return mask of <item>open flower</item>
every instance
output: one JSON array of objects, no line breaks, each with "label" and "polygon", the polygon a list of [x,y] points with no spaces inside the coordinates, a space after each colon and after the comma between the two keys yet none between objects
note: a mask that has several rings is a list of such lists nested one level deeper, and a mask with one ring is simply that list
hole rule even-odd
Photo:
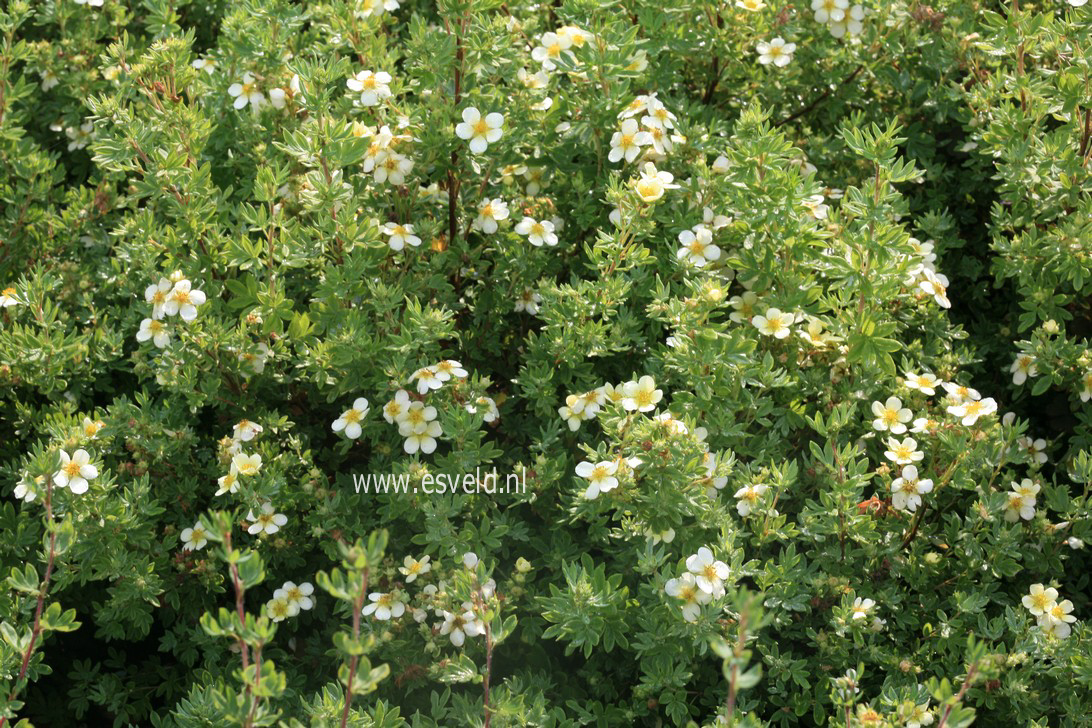
[{"label": "open flower", "polygon": [[152,304],[152,318],[157,320],[165,317],[165,305],[173,287],[172,281],[162,276],[157,283],[149,285],[145,290],[145,298],[147,302]]},{"label": "open flower", "polygon": [[702,605],[710,603],[713,597],[710,593],[699,588],[695,576],[688,571],[683,573],[679,578],[674,578],[667,581],[664,588],[667,594],[683,602],[681,610],[683,618],[688,622],[695,622],[700,615]]},{"label": "open flower", "polygon": [[362,433],[361,423],[369,410],[369,404],[367,398],[359,397],[348,410],[344,411],[332,424],[332,431],[337,432],[343,432],[348,439],[353,440],[358,439]]},{"label": "open flower", "polygon": [[754,316],[751,321],[754,326],[764,335],[780,339],[784,339],[788,337],[791,331],[790,327],[797,321],[794,313],[785,313],[776,308],[770,308],[763,314]]},{"label": "open flower", "polygon": [[394,593],[373,592],[369,594],[370,603],[362,608],[363,616],[373,615],[376,620],[384,621],[401,617],[405,612],[405,604],[399,600]]},{"label": "open flower", "polygon": [[262,464],[262,458],[260,454],[253,454],[249,455],[242,453],[236,453],[233,457],[231,463],[232,470],[237,473],[249,477],[256,475],[260,472]]},{"label": "open flower", "polygon": [[403,566],[399,567],[399,572],[406,576],[405,583],[412,583],[419,576],[429,572],[432,568],[429,555],[424,555],[419,561],[408,555],[404,559]]},{"label": "open flower", "polygon": [[206,302],[206,296],[202,291],[193,289],[190,281],[183,278],[175,283],[164,304],[163,309],[164,313],[169,316],[178,315],[187,323],[191,322],[197,317],[198,307]]},{"label": "open flower", "polygon": [[208,535],[199,522],[191,528],[184,529],[180,534],[180,538],[183,543],[183,550],[188,551],[201,550],[208,544]]},{"label": "open flower", "polygon": [[680,186],[673,184],[673,175],[668,172],[658,170],[652,162],[646,162],[641,170],[640,177],[633,182],[634,189],[642,201],[647,203],[655,202],[662,198],[667,189],[676,189]]},{"label": "open flower", "polygon": [[888,431],[893,434],[901,434],[906,432],[907,428],[905,424],[913,419],[913,414],[908,408],[904,408],[899,398],[892,396],[883,403],[876,401],[871,404],[872,412],[875,418],[872,424],[873,428],[879,431]]},{"label": "open flower", "polygon": [[980,400],[968,400],[956,405],[947,406],[947,412],[960,420],[962,425],[967,426],[974,426],[979,418],[996,412],[997,408],[996,402],[992,397]]},{"label": "open flower", "polygon": [[438,375],[435,367],[423,367],[410,374],[410,382],[417,381],[417,389],[419,394],[425,395],[431,390],[436,390],[441,388],[446,380]]},{"label": "open flower", "polygon": [[910,372],[905,372],[904,377],[907,388],[918,391],[926,395],[931,396],[936,393],[936,389],[940,384],[939,379],[934,375],[930,373],[917,374]]},{"label": "open flower", "polygon": [[299,610],[297,606],[292,605],[284,596],[273,596],[275,597],[266,603],[266,615],[274,622],[279,622],[283,621],[287,618],[296,616]]},{"label": "open flower", "polygon": [[1016,358],[1010,368],[1012,375],[1012,380],[1014,385],[1021,385],[1025,383],[1028,378],[1032,378],[1038,375],[1037,365],[1034,357],[1028,354],[1020,353]]},{"label": "open flower", "polygon": [[925,454],[917,449],[917,443],[915,439],[907,437],[900,442],[894,438],[889,438],[886,445],[889,449],[885,451],[885,456],[897,464],[902,465],[909,465],[922,460]]},{"label": "open flower", "polygon": [[422,242],[420,238],[414,234],[413,226],[409,224],[404,225],[391,222],[387,222],[383,226],[380,231],[389,238],[388,243],[391,249],[395,251],[402,251],[406,245],[414,247],[419,246]]},{"label": "open flower", "polygon": [[243,419],[233,426],[233,439],[242,442],[248,442],[254,439],[255,436],[263,431],[263,427],[255,422]]},{"label": "open flower", "polygon": [[589,484],[584,493],[584,499],[596,499],[601,492],[607,492],[617,487],[618,481],[615,476],[618,466],[616,461],[602,461],[595,464],[587,461],[583,461],[576,466],[576,475],[588,480]]},{"label": "open flower", "polygon": [[796,45],[792,43],[787,43],[782,37],[777,37],[768,42],[759,42],[755,48],[759,56],[759,63],[763,65],[768,65],[772,64],[777,67],[783,67],[788,65],[792,59],[792,55],[796,49]]},{"label": "open flower", "polygon": [[268,501],[263,503],[257,516],[252,509],[249,511],[246,520],[251,522],[246,531],[252,535],[256,535],[264,533],[270,535],[277,533],[287,522],[287,516],[275,512],[273,505]]},{"label": "open flower", "polygon": [[663,397],[663,391],[656,388],[654,379],[648,375],[644,375],[639,380],[626,382],[622,387],[623,396],[621,401],[622,407],[628,411],[647,412],[653,410]]},{"label": "open flower", "polygon": [[473,228],[487,234],[491,234],[497,231],[499,221],[506,220],[509,216],[509,209],[507,204],[504,200],[497,198],[489,200],[485,200],[478,209],[478,214],[473,223]]},{"label": "open flower", "polygon": [[905,465],[902,469],[900,477],[893,480],[891,485],[892,495],[892,505],[896,510],[914,512],[922,503],[922,495],[929,492],[933,489],[933,481],[929,479],[919,479],[917,466],[911,465]]},{"label": "open flower", "polygon": [[138,342],[144,342],[151,339],[156,347],[161,349],[167,347],[170,343],[170,333],[166,324],[159,320],[145,318],[141,322],[136,338]]},{"label": "open flower", "polygon": [[682,246],[677,252],[677,258],[686,260],[697,267],[704,267],[709,261],[715,261],[720,258],[721,252],[720,248],[712,242],[712,231],[700,223],[691,230],[684,230],[677,236]]},{"label": "open flower", "polygon": [[851,619],[855,620],[864,618],[870,615],[875,605],[874,599],[857,597],[854,602],[851,608]]},{"label": "open flower", "polygon": [[694,575],[699,590],[718,598],[724,594],[723,580],[728,578],[730,571],[729,567],[723,562],[715,559],[711,550],[704,546],[699,548],[698,552],[686,558],[686,565],[688,572]]},{"label": "open flower", "polygon": [[389,86],[392,80],[391,74],[383,71],[375,72],[364,70],[357,73],[346,81],[346,85],[350,90],[360,93],[359,103],[363,106],[369,107],[377,105],[392,95]]},{"label": "open flower", "polygon": [[1069,600],[1065,599],[1053,605],[1037,618],[1038,623],[1041,629],[1063,639],[1069,636],[1072,631],[1071,624],[1076,621],[1076,617],[1071,614],[1075,605]]},{"label": "open flower", "polygon": [[264,94],[259,90],[253,76],[250,72],[245,72],[241,82],[232,83],[227,92],[234,98],[233,105],[236,110],[241,110],[249,103],[253,111],[259,111],[266,102]]},{"label": "open flower", "polygon": [[472,153],[479,154],[485,152],[490,143],[494,143],[501,138],[504,121],[503,115],[494,112],[482,117],[477,107],[468,107],[462,111],[463,122],[456,126],[455,132],[458,137],[470,142],[469,146]]},{"label": "open flower", "polygon": [[387,403],[383,408],[383,416],[386,421],[391,424],[401,420],[408,409],[411,403],[408,392],[400,389],[392,400]]},{"label": "open flower", "polygon": [[407,454],[413,454],[419,451],[425,454],[429,454],[435,451],[437,444],[436,438],[442,434],[441,424],[435,420],[437,413],[435,407],[426,406],[421,402],[412,402],[399,424],[399,434],[405,438],[404,449]]},{"label": "open flower", "polygon": [[921,281],[919,285],[920,289],[934,298],[935,302],[943,308],[951,308],[951,303],[947,295],[947,288],[949,284],[947,277],[942,274],[937,274],[925,269],[925,280]]},{"label": "open flower", "polygon": [[90,455],[85,449],[77,449],[71,456],[64,450],[59,451],[60,464],[58,470],[53,477],[53,481],[56,486],[70,489],[73,494],[84,494],[89,488],[89,481],[97,477],[99,472],[96,466],[90,463]]},{"label": "open flower", "polygon": [[473,611],[464,605],[464,610],[457,613],[442,611],[443,622],[437,625],[440,635],[448,636],[452,644],[457,647],[461,647],[464,643],[466,637],[475,637],[484,633],[484,623],[476,617]]},{"label": "open flower", "polygon": [[641,131],[636,120],[630,118],[622,121],[619,131],[614,133],[610,142],[611,148],[607,158],[611,162],[618,162],[624,158],[627,163],[631,163],[640,155],[642,146],[647,146],[652,143],[652,136],[646,131]]},{"label": "open flower", "polygon": [[524,217],[515,227],[515,232],[528,238],[529,242],[536,247],[546,246],[556,246],[559,240],[555,232],[554,223],[548,220],[537,221],[529,217]]},{"label": "open flower", "polygon": [[1059,595],[1057,589],[1050,587],[1044,588],[1044,584],[1038,583],[1030,585],[1029,594],[1022,597],[1022,605],[1029,610],[1033,616],[1040,616],[1047,612],[1054,606]]},{"label": "open flower", "polygon": [[287,601],[289,605],[296,608],[297,613],[301,610],[309,610],[313,608],[314,603],[312,597],[314,590],[314,586],[306,581],[298,585],[291,581],[285,581],[281,588],[274,591],[274,598],[281,598]]},{"label": "open flower", "polygon": [[734,495],[737,500],[737,512],[742,517],[748,516],[753,510],[768,490],[768,486],[764,484],[752,484],[743,487],[737,490]]}]

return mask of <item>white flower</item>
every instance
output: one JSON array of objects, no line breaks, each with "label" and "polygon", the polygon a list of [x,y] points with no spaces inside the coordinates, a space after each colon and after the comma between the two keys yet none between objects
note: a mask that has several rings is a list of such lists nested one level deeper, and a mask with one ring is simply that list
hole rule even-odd
[{"label": "white flower", "polygon": [[521,235],[527,236],[530,243],[536,247],[540,247],[544,245],[551,246],[556,246],[558,242],[554,224],[550,220],[537,221],[529,217],[524,217],[515,227],[515,232]]},{"label": "white flower", "polygon": [[38,71],[41,78],[40,87],[42,91],[48,91],[59,84],[59,79],[56,74],[56,73],[48,69]]},{"label": "white flower", "polygon": [[411,403],[408,391],[399,389],[394,398],[385,405],[383,409],[383,417],[389,423],[393,424],[403,418]]},{"label": "white flower", "polygon": [[156,347],[161,349],[167,347],[170,342],[170,334],[166,325],[161,321],[148,318],[144,318],[141,322],[136,338],[138,342],[144,342],[151,339]]},{"label": "white flower", "polygon": [[577,465],[575,470],[577,475],[588,480],[589,484],[584,493],[584,499],[596,499],[601,492],[608,492],[618,486],[618,480],[615,476],[618,466],[616,461],[602,461],[595,464],[587,461],[583,461]]},{"label": "white flower", "polygon": [[376,72],[369,70],[363,70],[348,79],[346,85],[351,90],[360,93],[360,104],[367,107],[376,106],[392,95],[389,86],[392,80],[390,74],[384,71]]},{"label": "white flower", "polygon": [[348,439],[353,440],[358,439],[362,433],[361,423],[369,410],[369,404],[367,399],[363,397],[355,399],[353,405],[332,423],[332,431],[337,432],[343,432]]},{"label": "white flower", "polygon": [[399,567],[399,572],[406,576],[405,583],[412,583],[419,576],[429,572],[432,568],[429,555],[425,555],[419,561],[408,555],[404,559],[403,566]]},{"label": "white flower", "polygon": [[736,0],[736,6],[747,11],[756,12],[766,7],[764,0]]},{"label": "white flower", "polygon": [[1020,353],[1016,358],[1010,368],[1010,372],[1013,374],[1012,379],[1014,385],[1023,385],[1030,376],[1032,378],[1038,375],[1037,365],[1034,357],[1028,354]]},{"label": "white flower", "polygon": [[405,613],[405,604],[397,599],[394,593],[386,593],[374,592],[369,594],[370,604],[366,605],[362,610],[362,614],[366,616],[374,614],[376,620],[384,621],[400,617]]},{"label": "white flower", "polygon": [[688,572],[694,575],[698,589],[704,592],[718,598],[724,594],[723,580],[728,578],[730,571],[729,567],[723,561],[715,560],[711,550],[704,546],[699,548],[698,552],[686,558],[686,565]]},{"label": "white flower", "polygon": [[482,117],[477,107],[468,107],[462,111],[463,122],[456,126],[455,132],[458,137],[465,140],[470,140],[470,149],[473,154],[480,154],[485,152],[490,143],[494,143],[501,138],[504,121],[503,115],[494,112]]},{"label": "white flower", "polygon": [[172,289],[173,284],[168,278],[161,277],[157,283],[149,285],[145,291],[145,298],[147,302],[152,304],[152,318],[157,320],[165,317],[165,306]]},{"label": "white flower", "polygon": [[683,246],[677,252],[677,257],[688,261],[697,267],[704,267],[707,262],[719,260],[721,253],[720,248],[712,242],[712,231],[700,223],[691,230],[683,230],[678,237],[679,241]]},{"label": "white flower", "polygon": [[1067,0],[1068,4],[1073,7],[1081,7],[1087,4],[1088,0]]},{"label": "white flower", "polygon": [[835,336],[824,331],[824,323],[818,319],[811,319],[808,323],[806,328],[797,332],[800,337],[814,347],[820,349],[826,348],[828,345],[842,341],[842,338]]},{"label": "white flower", "polygon": [[951,308],[951,303],[947,296],[947,288],[949,284],[947,277],[942,274],[937,274],[925,269],[925,279],[919,283],[919,288],[933,297],[937,304],[944,308]]},{"label": "white flower", "polygon": [[889,449],[885,451],[885,456],[897,464],[902,465],[908,465],[922,460],[925,454],[917,449],[917,443],[915,439],[907,437],[900,442],[894,438],[889,438],[886,445]]},{"label": "white flower", "polygon": [[668,595],[676,598],[683,602],[682,615],[687,622],[695,622],[700,615],[702,605],[710,603],[713,597],[710,593],[699,588],[694,575],[688,571],[683,573],[680,577],[668,580],[665,584],[665,591]]},{"label": "white flower", "polygon": [[810,215],[817,220],[823,220],[827,218],[829,213],[829,206],[824,203],[824,197],[821,193],[807,197],[803,202]]},{"label": "white flower", "polygon": [[783,67],[789,64],[792,59],[792,55],[796,49],[796,45],[792,43],[786,43],[781,37],[777,37],[769,42],[759,42],[756,47],[756,50],[759,55],[759,62],[764,65],[772,64],[778,67]]},{"label": "white flower", "polygon": [[1011,486],[1013,492],[1017,494],[1022,498],[1025,505],[1034,506],[1036,502],[1036,498],[1041,489],[1040,485],[1028,478],[1023,478],[1020,483],[1012,483]]},{"label": "white flower", "polygon": [[479,562],[479,558],[476,553],[468,551],[464,553],[461,559],[464,566],[467,570],[474,570]]},{"label": "white flower", "polygon": [[1092,370],[1088,370],[1084,374],[1081,380],[1083,387],[1079,394],[1080,400],[1083,402],[1088,402],[1092,397]]},{"label": "white flower", "polygon": [[233,439],[242,442],[248,442],[254,439],[255,436],[263,431],[263,427],[254,422],[244,419],[233,426]]},{"label": "white flower", "polygon": [[857,597],[854,602],[851,608],[851,619],[855,620],[864,618],[870,614],[875,605],[875,601],[871,599]]},{"label": "white flower", "polygon": [[659,171],[652,162],[646,162],[641,170],[640,177],[633,182],[634,189],[643,202],[650,203],[655,202],[662,198],[667,189],[676,189],[680,186],[673,184],[674,175],[665,171]]},{"label": "white flower", "polygon": [[255,535],[263,533],[271,535],[277,533],[287,522],[287,516],[275,512],[271,503],[268,501],[262,504],[259,515],[255,515],[253,510],[249,511],[246,520],[252,522],[247,529],[248,534]]},{"label": "white flower", "polygon": [[961,420],[961,423],[965,426],[973,426],[979,418],[996,412],[997,408],[996,402],[992,397],[980,400],[968,400],[956,405],[947,406],[947,412]]},{"label": "white flower", "polygon": [[748,290],[741,295],[733,296],[729,301],[729,305],[733,308],[733,312],[729,316],[730,320],[736,323],[742,323],[751,321],[756,312],[756,307],[759,301],[757,294]]},{"label": "white flower", "polygon": [[669,527],[665,530],[659,531],[649,528],[644,531],[644,535],[655,545],[661,543],[670,544],[674,539],[676,535],[675,530]]},{"label": "white flower", "polygon": [[105,423],[100,420],[93,420],[88,417],[84,417],[81,425],[83,433],[88,439],[94,439],[102,428],[105,427]]},{"label": "white flower", "polygon": [[610,142],[611,148],[607,159],[613,163],[624,159],[628,163],[632,163],[641,152],[641,147],[652,143],[652,136],[646,131],[640,130],[635,119],[630,118],[622,121],[620,130],[614,133]]},{"label": "white flower", "polygon": [[262,458],[260,454],[253,454],[249,455],[240,452],[234,455],[231,462],[231,468],[233,472],[249,477],[256,475],[260,472],[262,465]]},{"label": "white flower", "polygon": [[484,633],[484,623],[476,617],[471,609],[467,609],[457,614],[446,611],[442,611],[443,622],[437,626],[439,630],[439,634],[448,636],[452,644],[457,647],[461,647],[464,643],[467,636],[474,637]]},{"label": "white flower", "polygon": [[573,46],[573,38],[567,33],[556,34],[552,32],[546,32],[540,37],[539,45],[532,49],[531,58],[542,64],[542,68],[547,71],[555,70],[557,61]]},{"label": "white flower", "polygon": [[910,422],[913,417],[911,410],[902,407],[901,399],[893,396],[887,399],[885,403],[874,401],[870,407],[875,418],[872,424],[873,428],[879,431],[888,431],[892,434],[901,434],[906,432],[907,428],[904,423]]},{"label": "white flower", "polygon": [[78,127],[67,127],[64,132],[69,139],[67,147],[68,151],[72,151],[82,149],[86,147],[90,141],[94,130],[93,123],[89,121],[82,124]]},{"label": "white flower", "polygon": [[389,245],[392,250],[397,251],[401,251],[407,245],[414,247],[419,246],[422,242],[420,238],[414,234],[414,230],[411,224],[402,225],[391,222],[387,222],[381,229],[381,233],[389,237]]},{"label": "white flower", "polygon": [[266,615],[274,622],[279,622],[283,621],[287,618],[297,616],[299,608],[291,604],[286,598],[274,596],[275,597],[266,603]]},{"label": "white flower", "polygon": [[840,21],[832,21],[828,26],[831,33],[835,38],[841,38],[846,35],[855,36],[860,34],[863,30],[864,8],[860,5],[854,5],[849,10],[844,19]]},{"label": "white flower", "polygon": [[1014,523],[1021,519],[1026,520],[1031,520],[1035,514],[1035,501],[1034,497],[1029,498],[1025,495],[1015,490],[1006,494],[1006,502],[1004,508],[1004,517],[1007,522]]},{"label": "white flower", "polygon": [[202,291],[193,289],[190,280],[182,279],[175,283],[164,304],[163,311],[168,316],[178,315],[187,323],[191,322],[196,318],[198,311],[197,307],[206,303],[206,296]]},{"label": "white flower", "polygon": [[207,545],[208,541],[207,534],[199,522],[191,528],[186,528],[181,532],[180,537],[183,544],[183,550],[188,551],[201,550]]},{"label": "white flower", "polygon": [[434,367],[422,367],[411,374],[409,379],[412,383],[416,379],[418,393],[423,395],[429,393],[427,391],[441,389],[445,380],[439,377]]},{"label": "white flower", "polygon": [[893,480],[891,485],[892,495],[892,504],[897,510],[914,512],[922,503],[921,495],[930,492],[933,488],[933,481],[929,479],[919,479],[917,467],[913,465],[905,465],[902,469],[900,477]]},{"label": "white flower", "polygon": [[435,451],[437,445],[436,438],[443,434],[440,423],[435,420],[437,412],[434,407],[426,406],[421,402],[413,402],[408,408],[403,418],[399,423],[399,432],[401,436],[405,437],[404,450],[407,454],[413,454],[419,451],[425,454],[429,454]]},{"label": "white flower", "polygon": [[89,481],[97,477],[99,472],[96,466],[90,463],[90,455],[85,449],[77,449],[71,456],[64,450],[59,451],[60,464],[59,469],[53,476],[53,481],[56,486],[70,489],[73,494],[84,494],[89,488]]},{"label": "white flower", "polygon": [[1029,594],[1022,597],[1022,605],[1029,610],[1033,616],[1040,616],[1046,613],[1054,606],[1059,595],[1058,590],[1052,587],[1044,588],[1043,584],[1037,583],[1030,586]]},{"label": "white flower", "polygon": [[206,74],[211,75],[214,73],[216,66],[216,60],[209,58],[199,58],[192,61],[191,65],[194,69],[205,72]]},{"label": "white flower", "polygon": [[233,107],[237,110],[241,110],[249,103],[253,111],[259,111],[266,102],[265,97],[259,89],[251,72],[245,72],[241,82],[232,83],[227,92],[234,98]]},{"label": "white flower", "polygon": [[820,23],[837,22],[844,20],[849,4],[849,0],[812,0],[811,4],[811,8],[814,12],[814,17],[815,21]]},{"label": "white flower", "polygon": [[1023,436],[1018,439],[1017,443],[1027,454],[1034,465],[1040,465],[1044,464],[1048,461],[1048,457],[1045,452],[1047,444],[1044,438],[1033,439],[1027,436]]},{"label": "white flower", "polygon": [[795,314],[782,312],[776,308],[770,308],[762,315],[755,315],[752,319],[752,323],[763,335],[772,336],[778,339],[783,339],[789,336],[791,327],[796,321]]},{"label": "white flower", "polygon": [[957,404],[970,400],[981,400],[981,394],[975,389],[953,382],[944,382],[943,386],[952,401]]},{"label": "white flower", "polygon": [[525,289],[516,300],[514,307],[515,312],[525,312],[531,315],[536,315],[539,311],[539,305],[542,301],[541,295],[531,289]]},{"label": "white flower", "polygon": [[230,493],[235,493],[238,488],[238,472],[233,464],[227,474],[217,479],[218,489],[214,496],[218,496]]},{"label": "white flower", "polygon": [[465,406],[468,412],[475,413],[481,408],[484,409],[483,420],[486,423],[491,423],[496,421],[499,416],[499,410],[495,402],[492,398],[483,395],[476,398],[472,403],[468,402]]},{"label": "white flower", "polygon": [[936,393],[936,387],[940,385],[939,379],[934,375],[928,372],[921,374],[906,372],[904,376],[907,388],[922,392],[923,394],[931,396]]},{"label": "white flower", "polygon": [[753,484],[740,488],[735,492],[734,497],[738,499],[736,506],[738,514],[742,517],[748,516],[753,510],[760,500],[768,490],[768,486],[764,484]]},{"label": "white flower", "polygon": [[1052,633],[1056,636],[1063,639],[1069,636],[1072,631],[1071,624],[1076,621],[1076,617],[1071,614],[1074,606],[1070,600],[1066,599],[1053,605],[1038,618],[1038,623],[1041,629]]},{"label": "white flower", "polygon": [[281,588],[274,591],[274,598],[280,598],[286,600],[290,606],[295,607],[297,613],[301,610],[309,610],[313,608],[314,603],[312,597],[314,590],[314,586],[306,581],[298,585],[291,581],[286,581]]},{"label": "white flower", "polygon": [[468,374],[467,370],[462,366],[460,362],[453,360],[444,360],[433,366],[437,378],[444,382],[449,381],[452,377],[459,378],[466,378]]},{"label": "white flower", "polygon": [[622,387],[623,396],[621,402],[622,406],[628,411],[634,411],[647,412],[653,410],[663,397],[663,391],[656,388],[655,382],[651,376],[645,374],[637,381],[626,382]]},{"label": "white flower", "polygon": [[507,204],[504,200],[497,198],[484,201],[478,209],[478,214],[473,223],[473,228],[481,231],[487,234],[491,234],[496,232],[498,228],[498,222],[509,218],[509,209]]}]

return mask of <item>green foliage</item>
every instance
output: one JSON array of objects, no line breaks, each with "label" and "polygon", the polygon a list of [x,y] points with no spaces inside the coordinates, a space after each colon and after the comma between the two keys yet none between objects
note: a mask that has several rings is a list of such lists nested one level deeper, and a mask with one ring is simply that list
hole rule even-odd
[{"label": "green foliage", "polygon": [[424,0],[12,2],[0,9],[0,680],[0,724],[202,726],[845,726],[1089,725],[1090,491],[1092,480],[1092,15],[1061,0],[817,3],[750,0],[651,2]]}]

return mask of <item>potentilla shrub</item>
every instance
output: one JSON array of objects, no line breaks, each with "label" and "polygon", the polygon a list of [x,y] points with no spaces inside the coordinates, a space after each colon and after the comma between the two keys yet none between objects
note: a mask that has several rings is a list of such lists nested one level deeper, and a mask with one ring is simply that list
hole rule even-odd
[{"label": "potentilla shrub", "polygon": [[[307,726],[831,725],[844,726],[1089,725],[1089,422],[1086,274],[1089,245],[1089,14],[1077,1],[988,11],[966,2],[646,3],[347,0],[315,2],[13,1],[0,16],[0,284],[0,470],[3,474],[0,616],[0,725]],[[1019,353],[1012,381],[1072,393],[1062,424],[980,373],[999,351]],[[992,273],[1018,287],[995,297],[994,327],[963,327]],[[953,209],[974,189],[997,197],[994,216],[975,221]],[[974,260],[971,229],[988,227],[990,246],[969,270],[950,271],[945,260]]]}]

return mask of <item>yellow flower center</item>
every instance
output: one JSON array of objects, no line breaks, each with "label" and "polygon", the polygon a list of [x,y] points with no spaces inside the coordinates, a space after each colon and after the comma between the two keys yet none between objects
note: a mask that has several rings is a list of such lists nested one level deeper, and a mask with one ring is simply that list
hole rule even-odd
[{"label": "yellow flower center", "polygon": [[74,477],[80,475],[81,466],[79,463],[72,461],[64,466],[64,470],[66,474],[70,477]]},{"label": "yellow flower center", "polygon": [[482,135],[486,134],[489,130],[489,126],[483,117],[478,120],[478,121],[473,124],[473,128],[476,135]]}]

